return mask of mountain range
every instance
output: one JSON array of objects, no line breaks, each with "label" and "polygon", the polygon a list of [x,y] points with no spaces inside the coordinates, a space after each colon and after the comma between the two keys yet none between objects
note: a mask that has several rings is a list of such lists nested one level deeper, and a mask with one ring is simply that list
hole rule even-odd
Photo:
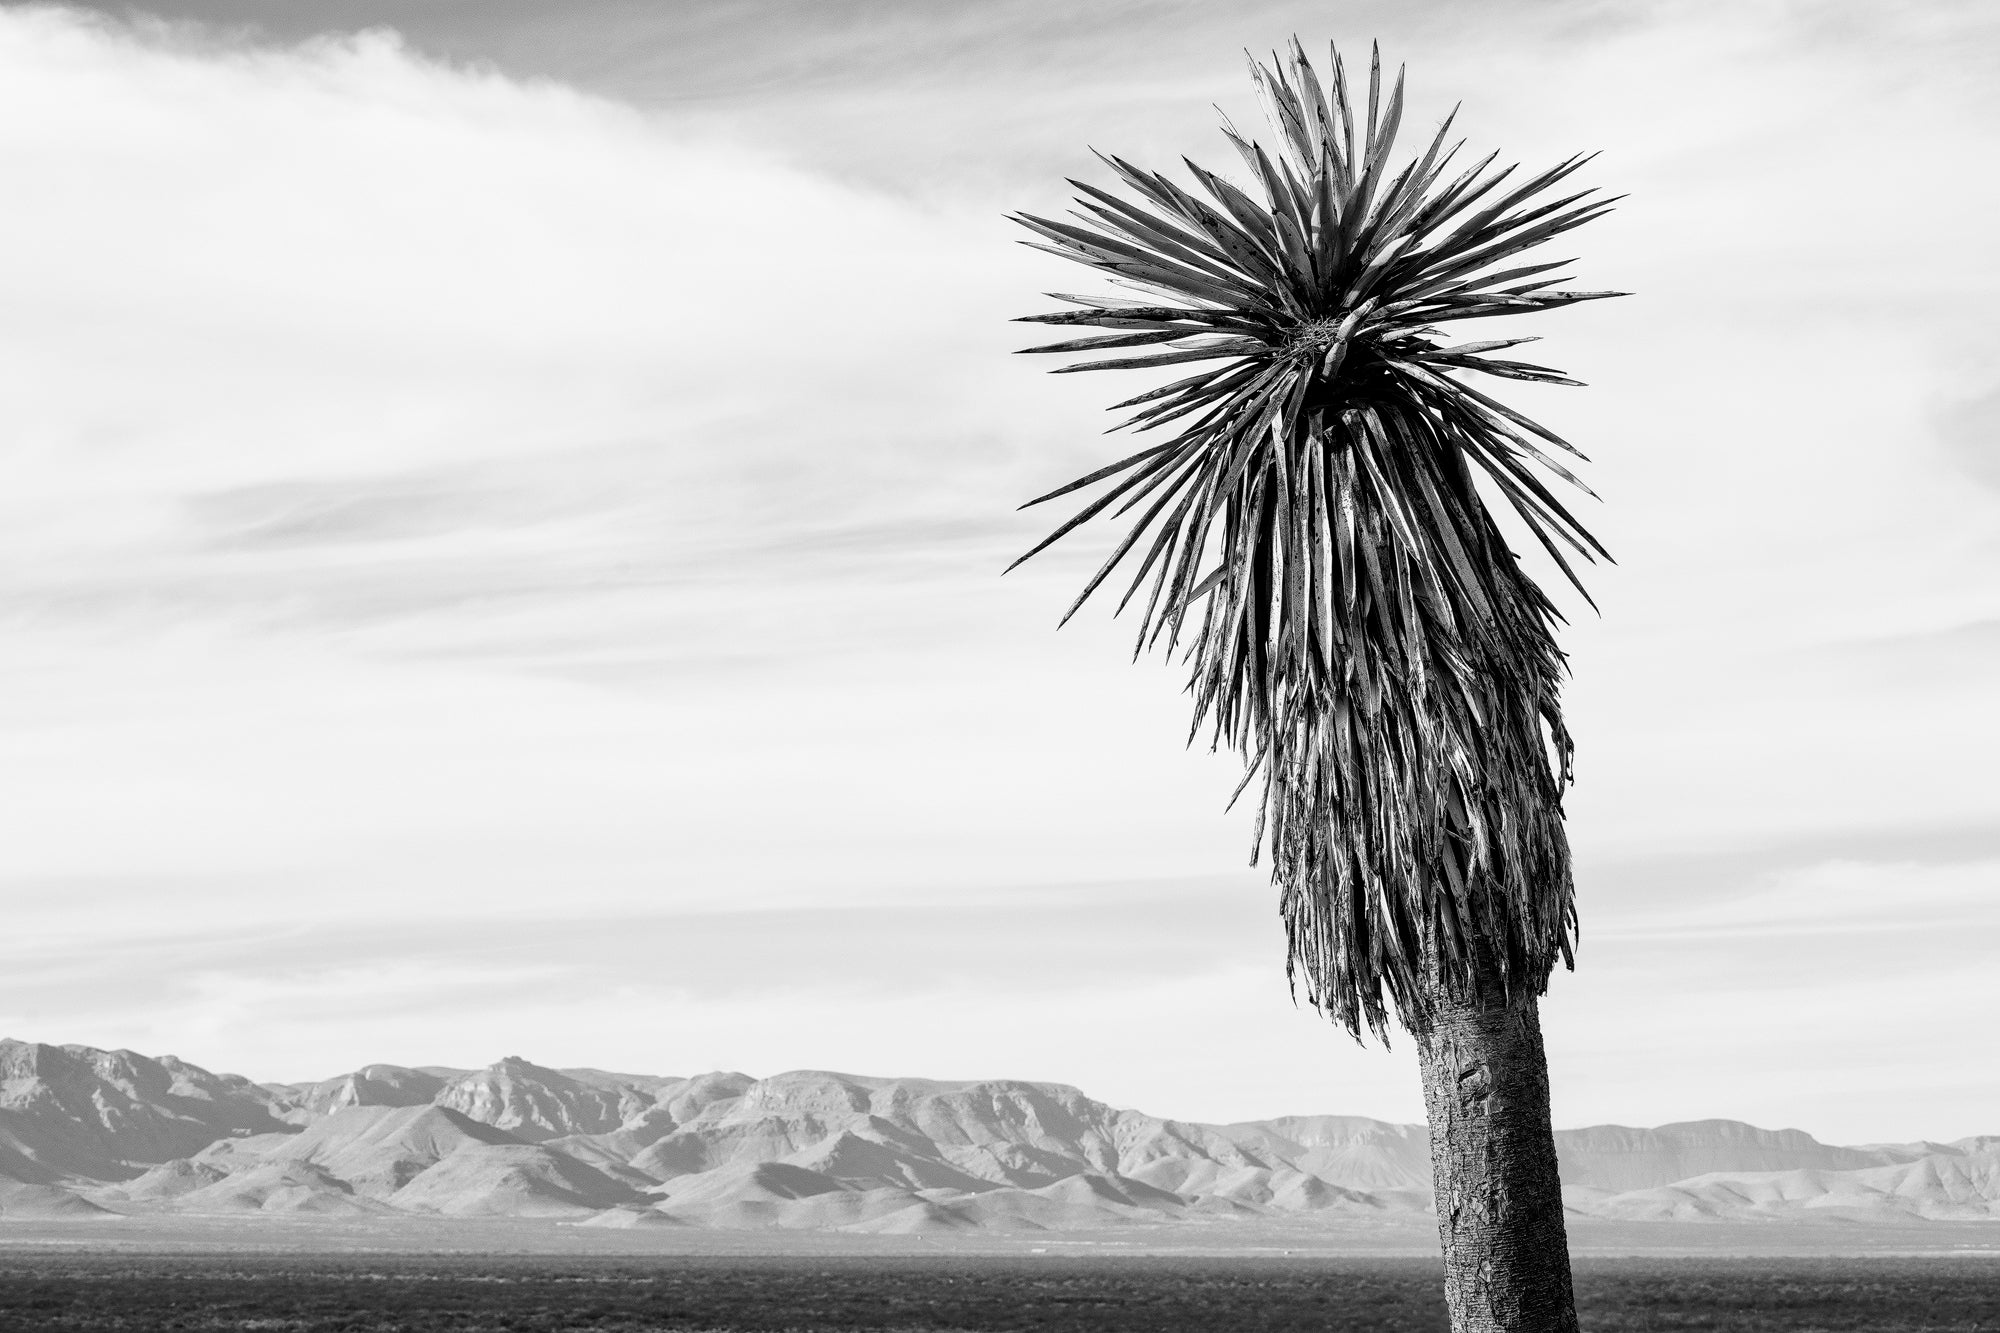
[{"label": "mountain range", "polygon": [[[1220,1125],[1175,1121],[1109,1106],[1064,1085],[1006,1080],[950,1082],[798,1070],[761,1079],[724,1071],[683,1078],[543,1067],[513,1056],[482,1070],[374,1064],[315,1084],[271,1084],[208,1071],[174,1057],[0,1040],[0,1216],[12,1218],[272,1214],[551,1218],[586,1226],[820,1229],[892,1233],[1067,1230],[1324,1213],[1358,1221],[1420,1221],[1432,1206],[1425,1127],[1329,1114]],[[1642,1128],[1600,1126],[1556,1132],[1566,1201],[1575,1215],[1628,1221],[1799,1220],[1893,1223],[2000,1219],[2000,1136],[1854,1147],[1824,1145],[1805,1133],[1711,1120]]]}]

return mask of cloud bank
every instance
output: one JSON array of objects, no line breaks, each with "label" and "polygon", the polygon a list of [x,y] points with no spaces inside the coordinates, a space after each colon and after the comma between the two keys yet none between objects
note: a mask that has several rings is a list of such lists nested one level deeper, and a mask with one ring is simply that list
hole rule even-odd
[{"label": "cloud bank", "polygon": [[[0,371],[10,436],[0,474],[0,863],[16,937],[41,960],[0,982],[0,1027],[43,1039],[193,1050],[277,1077],[368,1059],[479,1063],[516,1038],[556,1061],[612,1067],[844,1065],[950,1076],[952,1051],[979,1049],[978,1072],[1053,1078],[1215,1119],[1324,1108],[1408,1119],[1418,1101],[1405,1054],[1352,1051],[1288,1003],[1270,893],[1243,864],[1248,823],[1224,813],[1230,766],[1182,744],[1186,704],[1103,613],[1050,632],[1098,539],[996,578],[1048,521],[1012,505],[1101,461],[1102,387],[1010,361],[1007,319],[1071,276],[1008,244],[1002,208],[1053,205],[1088,142],[1164,164],[1179,150],[1219,164],[1206,101],[1250,111],[1230,50],[1324,22],[1279,4],[1235,13],[1134,5],[1054,28],[1021,6],[895,8],[864,29],[833,12],[788,26],[761,83],[743,73],[767,7],[584,7],[555,34],[520,7],[422,21],[331,5],[284,32],[112,22],[53,7],[0,11]],[[2000,675],[2000,501],[1991,476],[1995,186],[1973,171],[1996,122],[1984,8],[1678,7],[1370,10],[1429,118],[1463,92],[1475,134],[1533,162],[1602,144],[1598,176],[1633,197],[1587,241],[1581,279],[1641,295],[1551,319],[1549,357],[1595,387],[1522,401],[1595,454],[1592,523],[1619,557],[1572,628],[1584,954],[1547,1009],[1569,1121],[1729,1114],[1848,1139],[1895,1136],[1920,1088],[1929,1133],[1987,1132],[1993,1082],[1954,1061],[1998,996],[1984,977],[2000,816],[1986,771],[2000,731],[1986,682]],[[1228,1104],[1187,1105],[1172,1071],[1194,1057],[1222,1068]],[[1827,1108],[1815,1071],[1892,1090]],[[227,25],[251,16],[212,6],[171,12]]]}]

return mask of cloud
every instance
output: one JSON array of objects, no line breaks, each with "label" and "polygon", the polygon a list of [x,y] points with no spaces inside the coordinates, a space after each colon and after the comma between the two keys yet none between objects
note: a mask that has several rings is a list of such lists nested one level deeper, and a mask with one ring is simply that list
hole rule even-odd
[{"label": "cloud", "polygon": [[[901,282],[933,287],[947,307],[992,299],[962,237],[908,212],[736,151],[695,146],[631,111],[551,85],[531,86],[428,66],[379,33],[286,53],[187,53],[31,9],[8,16],[10,165],[34,187],[7,219],[7,240],[51,261],[6,272],[20,326],[34,317],[40,337],[15,349],[31,438],[85,439],[109,450],[139,434],[147,446],[134,465],[168,468],[183,485],[246,468],[361,470],[651,437],[667,416],[682,432],[725,424],[753,453],[779,425],[768,414],[812,401],[857,410],[894,382],[905,411],[935,410],[962,386],[950,372],[902,383],[875,372],[885,360],[1002,339],[997,330],[958,318],[919,328],[879,293]],[[775,403],[770,371],[782,364],[784,395]]]},{"label": "cloud", "polygon": [[[9,807],[37,832],[8,842],[11,873],[261,873],[313,882],[328,864],[364,883],[437,879],[445,897],[504,881],[511,893],[583,855],[609,883],[736,884],[966,878],[952,863],[976,854],[986,876],[1074,877],[1046,823],[1022,841],[979,827],[1089,790],[1092,765],[1052,789],[1019,790],[1067,729],[1093,736],[1122,709],[1003,688],[1048,674],[997,651],[968,677],[952,655],[1019,631],[1045,643],[1057,596],[996,573],[1039,521],[1003,519],[1031,482],[1024,444],[1061,410],[1005,403],[1014,254],[978,228],[793,170],[753,151],[689,142],[673,124],[565,88],[438,66],[381,33],[282,50],[204,45],[30,8],[0,15],[0,154],[21,201],[0,223],[0,342],[17,434],[0,511],[0,612],[12,629],[1,708],[19,743]],[[1220,786],[1196,763],[1128,787]],[[1173,755],[1177,727],[1164,727],[1129,753]],[[912,780],[956,752],[952,786]],[[1058,820],[1090,836],[1081,804]]]},{"label": "cloud", "polygon": [[[797,1067],[916,1072],[932,1077],[1029,1077],[1071,1082],[1098,1096],[1175,1115],[1222,1119],[1303,1111],[1338,1101],[1409,1119],[1421,1104],[1409,1050],[1364,1049],[1290,1000],[1271,956],[1281,934],[1252,874],[1221,882],[1159,881],[989,890],[952,903],[907,901],[891,906],[636,915],[579,914],[546,900],[531,916],[436,915],[437,903],[406,896],[413,909],[309,926],[282,921],[63,936],[29,927],[14,937],[32,960],[0,980],[0,1029],[164,1051],[265,1079],[319,1079],[366,1062],[480,1064],[514,1049],[539,1060],[687,1074],[727,1065],[766,1074]],[[74,886],[114,921],[116,885]],[[1288,1053],[1304,1046],[1314,1053],[1306,1071]]]},{"label": "cloud", "polygon": [[[1306,6],[1107,5],[1060,24],[1023,5],[808,10],[750,42],[769,6],[248,7],[172,7],[264,34],[108,22],[49,7],[0,10],[0,369],[12,444],[0,464],[0,806],[12,928],[64,960],[115,948],[137,986],[206,977],[161,1014],[85,996],[47,969],[5,1009],[25,1034],[181,1048],[189,1057],[299,1077],[369,1058],[480,1060],[476,1049],[387,1050],[394,1020],[341,1036],[339,1008],[417,1006],[436,1041],[601,1064],[905,1067],[952,1041],[1121,1099],[1192,1114],[1409,1107],[1388,1075],[1285,1006],[1278,953],[1166,901],[993,920],[992,902],[1049,886],[1197,877],[1269,921],[1226,759],[1186,751],[1180,683],[1101,612],[1051,626],[1106,539],[1086,532],[1001,581],[996,571],[1055,518],[1010,507],[1103,461],[1103,386],[1005,357],[1036,289],[1088,280],[1009,245],[1001,209],[1059,205],[1064,172],[1094,172],[1086,141],[1154,162],[1218,158],[1207,100],[1248,108],[1233,50],[1327,22]],[[1622,562],[1592,576],[1604,612],[1567,630],[1583,779],[1569,806],[1584,869],[1585,971],[1557,982],[1551,1042],[1593,1064],[1567,1119],[1726,1113],[1713,1082],[1772,1065],[1770,1043],[1713,1032],[1765,1022],[1836,1071],[1840,1042],[1806,1022],[1822,996],[1871,1043],[1857,1071],[1898,1069],[1885,1033],[1982,992],[1962,968],[1841,992],[1872,965],[1845,930],[1817,973],[1809,949],[1768,952],[1810,901],[1893,901],[1978,939],[1977,878],[1924,879],[1960,831],[1990,830],[1996,494],[1975,473],[1992,347],[1991,179],[1963,169],[1992,138],[1991,6],[1682,6],[1367,7],[1342,19],[1411,59],[1417,121],[1464,93],[1474,137],[1534,163],[1603,144],[1590,178],[1633,195],[1585,240],[1580,279],[1641,294],[1550,318],[1550,357],[1596,387],[1520,399],[1594,454],[1591,521]],[[792,910],[856,958],[921,957],[886,994],[847,994],[800,934],[778,953],[797,991],[758,1005],[739,994],[775,913]],[[1186,1050],[1239,1051],[1243,1101],[1190,1107],[1173,1096]],[[1710,955],[1634,909],[1665,896],[1733,925]],[[582,977],[606,950],[625,971],[618,1011],[582,982],[538,1019],[530,984]],[[968,976],[1024,969],[1003,1005],[947,979],[954,930],[968,932]],[[650,977],[628,941],[680,921],[678,979]],[[545,944],[528,981],[465,962],[467,948]],[[1572,1017],[1646,1012],[1646,1058]],[[1776,1072],[1757,1085],[1757,1115],[1802,1121]],[[431,995],[398,990],[427,960],[468,979]],[[1095,964],[1120,986],[1069,984]]]},{"label": "cloud", "polygon": [[532,640],[521,611],[672,589],[841,575],[871,548],[870,577],[932,577],[939,558],[988,578],[1031,528],[998,522],[1028,486],[1018,448],[1038,414],[998,405],[1010,253],[979,231],[784,167],[759,150],[695,143],[663,121],[572,90],[429,64],[380,31],[288,50],[212,46],[32,8],[7,14],[0,45],[9,73],[0,144],[21,200],[0,222],[3,360],[19,445],[8,461],[0,605],[34,624],[155,635],[166,625],[340,633],[423,617],[430,647],[453,625],[492,647],[494,618]]},{"label": "cloud", "polygon": [[1952,457],[1968,474],[1991,487],[2000,488],[2000,390],[1995,390],[1953,404],[1940,413],[1937,430]]},{"label": "cloud", "polygon": [[1966,1056],[1984,1045],[1986,1018],[2000,1003],[2000,985],[1990,965],[1992,942],[2000,928],[2000,866],[1989,840],[1985,853],[1967,859],[1806,861],[1748,876],[1711,871],[1711,883],[1683,874],[1692,891],[1608,903],[1585,925],[1577,973],[1558,977],[1544,1008],[1560,1120],[1635,1123],[1712,1116],[1725,1089],[1731,1116],[1762,1124],[1799,1124],[1830,1142],[1922,1137],[1944,1140],[1978,1132],[1990,1121],[1991,1083]]}]

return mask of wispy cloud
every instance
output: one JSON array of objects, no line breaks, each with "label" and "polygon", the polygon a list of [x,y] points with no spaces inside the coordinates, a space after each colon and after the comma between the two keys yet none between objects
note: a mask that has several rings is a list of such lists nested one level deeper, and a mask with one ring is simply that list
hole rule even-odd
[{"label": "wispy cloud", "polygon": [[[814,978],[830,1015],[812,1039],[872,1024],[941,1041],[947,1016],[1005,1053],[1047,1052],[1056,1076],[1087,1076],[1132,1011],[1057,974],[1100,966],[1214,1047],[1243,1045],[1268,1070],[1244,1114],[1312,1106],[1409,1114],[1388,1064],[1288,1062],[1276,943],[1220,945],[1213,968],[1186,955],[1178,930],[1257,878],[1243,869],[1247,822],[1223,813],[1231,765],[1181,746],[1187,724],[1173,671],[1129,666],[1124,626],[1087,614],[1059,637],[1050,624],[1103,540],[1084,535],[1002,581],[996,571],[1053,519],[1011,505],[1104,460],[1092,377],[1040,379],[1005,321],[1072,276],[1009,244],[1003,208],[1056,207],[1087,143],[1169,165],[1181,151],[1218,161],[1209,101],[1252,118],[1233,50],[1326,33],[1322,9],[1298,4],[260,5],[158,0],[193,27],[92,20],[73,8],[0,10],[0,346],[12,444],[0,462],[0,845],[9,890],[56,959],[117,920],[133,978],[207,977],[175,1001],[183,1052],[248,1070],[286,1048],[354,1058],[481,1059],[339,1037],[335,997],[403,995],[455,1043],[538,1022],[544,1060],[685,1066],[636,1056],[646,1025],[581,987],[543,1020],[482,960],[534,940],[535,985],[617,958],[633,1014],[679,1008],[691,1044],[723,1063],[903,1065],[887,1035],[813,1055],[739,981],[766,966]],[[1597,386],[1524,400],[1596,455],[1590,517],[1620,559],[1569,633],[1583,779],[1570,807],[1584,862],[1585,941],[1605,928],[1578,977],[1558,982],[1551,1037],[1622,1070],[1572,1120],[1741,1110],[1696,1100],[1705,1054],[1740,1074],[1771,1048],[1717,1044],[1728,1005],[1663,1013],[1651,1067],[1613,1050],[1615,1033],[1558,1014],[1622,1013],[1673,985],[1729,996],[1777,1029],[1881,962],[1838,951],[1865,937],[1813,924],[1812,904],[1903,903],[1910,919],[1955,923],[1954,949],[1991,941],[1975,906],[1991,852],[2000,500],[1988,473],[1994,345],[1992,6],[1365,4],[1338,17],[1413,65],[1414,116],[1434,119],[1463,94],[1476,144],[1497,142],[1530,163],[1604,146],[1591,177],[1634,196],[1587,241],[1583,284],[1639,296],[1553,318],[1549,356]],[[1075,883],[1214,876],[1208,909],[1027,907],[997,922],[980,895]],[[102,1040],[152,1040],[126,1000],[95,1005],[44,970],[7,1021],[103,1024]],[[1870,1048],[1975,987],[1957,963],[1907,1001],[1870,979]],[[896,995],[834,997],[837,967],[800,954],[810,937],[874,962],[907,955]],[[1124,1101],[1188,1109],[1171,1092],[1173,1060],[1150,1052],[1105,1067]],[[1677,895],[1743,928],[1696,954],[1653,898]],[[986,1011],[947,972],[1004,973],[1008,948],[1047,965]],[[644,920],[681,943],[670,985],[626,941]],[[1768,968],[1740,952],[1766,936],[1848,939]],[[411,948],[369,920],[420,920],[465,946]],[[424,959],[467,981],[428,998],[398,989]],[[1774,1072],[1757,1113],[1801,1122]],[[761,913],[833,913],[779,939]],[[311,946],[340,954],[293,987]]]}]

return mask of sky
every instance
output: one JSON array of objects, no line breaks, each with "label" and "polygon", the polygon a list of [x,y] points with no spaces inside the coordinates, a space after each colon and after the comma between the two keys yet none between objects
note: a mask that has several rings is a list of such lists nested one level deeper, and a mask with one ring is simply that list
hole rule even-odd
[{"label": "sky", "polygon": [[1046,376],[1010,319],[1092,279],[1019,245],[1004,213],[1063,208],[1069,177],[1105,183],[1091,146],[1154,165],[1229,165],[1214,108],[1256,121],[1241,52],[1300,37],[1410,65],[1412,137],[1457,104],[1472,147],[1535,165],[1598,149],[1585,181],[1630,198],[1570,239],[1579,283],[1636,295],[1537,317],[1545,359],[1591,385],[1511,395],[1590,453],[1585,519],[1618,559],[1588,576],[1600,613],[1566,597],[1581,953],[1542,1003],[1558,1126],[1730,1117],[1853,1143],[2000,1133],[2000,1068],[1988,1057],[2000,996],[2000,705],[2000,261],[1992,247],[2000,10],[1967,3],[1304,3],[640,0],[157,0],[137,6],[0,5],[0,339],[0,1035],[165,1053],[265,1080],[324,1078],[372,1061],[476,1067],[505,1056],[667,1075],[721,1068],[1065,1081],[1114,1104],[1209,1121],[1319,1112],[1422,1118],[1410,1043],[1360,1046],[1288,994],[1281,931],[1227,756],[1187,747],[1184,682],[1103,608],[1054,624],[1115,531],[1093,527],[1001,578],[1056,517],[1017,504],[1110,458],[1104,380]]}]

